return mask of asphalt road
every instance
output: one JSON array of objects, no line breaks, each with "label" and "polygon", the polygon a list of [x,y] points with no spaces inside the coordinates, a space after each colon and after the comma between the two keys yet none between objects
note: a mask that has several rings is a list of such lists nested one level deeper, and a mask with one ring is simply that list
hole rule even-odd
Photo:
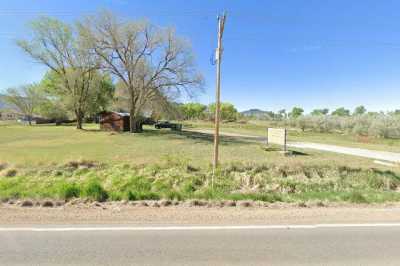
[{"label": "asphalt road", "polygon": [[281,229],[283,228],[254,229],[156,230],[113,230],[85,231],[8,231],[0,230],[0,265],[398,265],[400,261],[399,243],[400,239],[400,226],[385,227],[349,227],[303,228]]}]

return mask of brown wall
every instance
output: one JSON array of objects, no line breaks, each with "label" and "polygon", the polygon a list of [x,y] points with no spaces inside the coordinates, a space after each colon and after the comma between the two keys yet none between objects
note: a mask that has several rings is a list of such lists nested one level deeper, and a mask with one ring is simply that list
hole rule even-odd
[{"label": "brown wall", "polygon": [[116,113],[110,112],[106,112],[108,113],[104,113],[100,114],[100,130],[116,131],[120,132],[129,130],[129,117],[125,116],[121,116]]}]

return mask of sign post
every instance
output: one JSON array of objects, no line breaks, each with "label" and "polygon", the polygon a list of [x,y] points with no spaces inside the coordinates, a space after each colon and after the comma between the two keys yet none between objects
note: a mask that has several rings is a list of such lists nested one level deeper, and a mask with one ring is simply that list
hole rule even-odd
[{"label": "sign post", "polygon": [[286,155],[287,151],[287,129],[285,128],[267,128],[267,145],[270,144],[275,144],[283,146],[283,151]]}]

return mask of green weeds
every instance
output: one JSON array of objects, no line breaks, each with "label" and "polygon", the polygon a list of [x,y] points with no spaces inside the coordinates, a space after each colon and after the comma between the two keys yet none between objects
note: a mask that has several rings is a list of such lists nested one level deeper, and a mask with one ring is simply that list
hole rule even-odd
[{"label": "green weeds", "polygon": [[243,164],[239,163],[223,165],[219,168],[214,177],[214,186],[211,187],[212,172],[210,167],[199,168],[191,166],[190,161],[181,160],[175,161],[168,157],[168,163],[151,164],[139,166],[124,164],[119,165],[95,167],[97,163],[72,164],[58,166],[51,170],[41,169],[19,170],[15,176],[0,177],[0,198],[55,198],[65,200],[82,197],[97,201],[116,200],[155,200],[162,199],[179,200],[196,199],[219,200],[249,200],[269,202],[296,202],[317,201],[363,203],[399,201],[400,197],[398,190],[400,183],[400,177],[396,172],[338,166],[290,164],[285,165],[269,164]]}]

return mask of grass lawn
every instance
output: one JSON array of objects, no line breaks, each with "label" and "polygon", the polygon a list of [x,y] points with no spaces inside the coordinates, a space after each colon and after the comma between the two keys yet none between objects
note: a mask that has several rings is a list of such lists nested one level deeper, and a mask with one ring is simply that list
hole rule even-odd
[{"label": "grass lawn", "polygon": [[205,134],[145,128],[145,132],[140,134],[101,132],[96,125],[84,125],[85,130],[77,130],[72,126],[37,125],[31,126],[2,123],[0,127],[0,198],[41,198],[45,197],[67,199],[74,197],[88,197],[96,200],[141,199],[169,198],[174,199],[200,198],[215,199],[250,199],[268,201],[301,201],[314,200],[366,202],[400,201],[400,175],[399,170],[373,164],[369,159],[315,151],[296,150],[298,155],[287,157],[276,151],[266,150],[262,144],[223,136],[220,147],[221,167],[215,178],[216,183],[213,191],[210,187],[212,172],[210,166],[212,155],[212,136]]},{"label": "grass lawn", "polygon": [[[124,163],[139,165],[157,163],[171,157],[178,157],[189,161],[196,166],[207,166],[211,162],[213,147],[212,137],[206,134],[183,132],[176,132],[168,130],[155,130],[149,127],[145,128],[145,132],[140,134],[102,132],[98,130],[98,126],[91,124],[85,125],[85,130],[77,130],[72,126],[59,126],[47,125],[27,126],[15,125],[0,125],[0,161],[21,167],[26,167],[66,163],[70,161],[83,160],[90,160],[113,164]],[[322,164],[329,162],[339,164],[346,164],[350,161],[352,166],[370,166],[370,160],[366,159],[316,151],[302,151],[307,155],[292,157],[285,157],[276,152],[266,152],[263,145],[259,143],[248,142],[229,137],[222,137],[220,149],[221,162],[226,163],[238,162],[243,163],[268,163],[291,164],[295,163]]]},{"label": "grass lawn", "polygon": [[[0,129],[0,161],[22,166],[29,166],[65,163],[69,161],[82,159],[110,163],[146,164],[159,162],[167,157],[176,157],[185,158],[197,165],[206,165],[212,160],[212,140],[209,135],[180,132],[175,132],[168,130],[156,130],[146,127],[144,133],[139,134],[102,132],[97,129],[98,125],[85,125],[85,130],[80,131],[71,126],[39,126],[3,125]],[[221,144],[221,158],[225,161],[252,161],[261,162],[266,161],[267,157],[259,144],[252,144],[233,139],[223,138]]]}]

